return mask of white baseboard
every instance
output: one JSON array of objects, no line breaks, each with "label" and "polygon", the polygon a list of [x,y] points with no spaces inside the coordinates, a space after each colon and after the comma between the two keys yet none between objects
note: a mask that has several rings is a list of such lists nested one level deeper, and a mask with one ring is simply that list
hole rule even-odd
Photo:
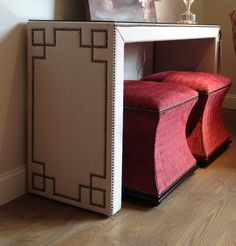
[{"label": "white baseboard", "polygon": [[26,165],[23,165],[23,166],[13,169],[2,174],[0,174],[0,206],[22,195],[26,193]]},{"label": "white baseboard", "polygon": [[232,109],[236,110],[236,95],[234,94],[227,94],[224,101],[223,106],[223,108],[228,109]]}]

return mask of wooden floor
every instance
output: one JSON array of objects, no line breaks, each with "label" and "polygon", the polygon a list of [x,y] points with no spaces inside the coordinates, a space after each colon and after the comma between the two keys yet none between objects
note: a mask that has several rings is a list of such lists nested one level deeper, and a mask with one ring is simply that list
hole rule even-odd
[{"label": "wooden floor", "polygon": [[26,195],[10,203],[0,207],[0,246],[11,245],[20,245],[24,246],[31,245],[97,245],[126,245],[147,245],[163,246],[167,245],[176,246],[194,245],[205,246],[223,246],[236,245],[236,111],[225,110],[223,113],[227,128],[230,132],[233,142],[229,149],[210,166],[206,169],[200,169],[171,194],[158,206],[153,208],[145,206],[133,201],[123,201],[123,207],[121,211],[113,217],[109,218],[87,211],[76,208],[31,195]]}]

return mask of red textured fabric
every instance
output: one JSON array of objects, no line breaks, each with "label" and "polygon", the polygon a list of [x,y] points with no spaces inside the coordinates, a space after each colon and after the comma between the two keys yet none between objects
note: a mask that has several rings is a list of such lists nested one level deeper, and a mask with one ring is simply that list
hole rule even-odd
[{"label": "red textured fabric", "polygon": [[159,193],[163,192],[175,181],[190,169],[196,162],[191,153],[187,143],[186,136],[186,126],[188,117],[190,112],[196,101],[196,99],[187,103],[168,112],[161,114],[156,131],[155,153],[156,173],[156,181],[158,185],[158,189]]},{"label": "red textured fabric", "polygon": [[221,109],[224,98],[229,89],[229,87],[227,87],[213,93],[208,96],[207,104],[206,104],[202,120],[202,131],[204,147],[205,147],[206,156],[208,156],[218,148],[225,142],[229,139],[229,135],[224,126],[224,124],[223,120],[221,116]]},{"label": "red textured fabric", "polygon": [[177,71],[176,71],[167,71],[163,72],[149,75],[144,77],[142,80],[151,81],[161,82],[168,81],[168,83],[172,83],[184,85],[195,90],[199,92],[202,92],[209,93],[224,87],[232,84],[232,81],[227,77],[219,74],[215,74],[200,72]]},{"label": "red textured fabric", "polygon": [[124,113],[124,127],[123,131],[124,135],[123,142],[123,187],[158,197],[178,179],[194,166],[196,162],[191,153],[188,146],[185,133],[187,118],[197,100],[197,93],[189,88],[172,84],[159,84],[154,82],[132,81],[126,81],[124,85],[125,96],[124,99],[125,104]]},{"label": "red textured fabric", "polygon": [[172,84],[161,84],[148,81],[140,81],[131,80],[125,81],[124,94],[124,105],[128,106],[140,108],[151,109],[162,111],[172,107],[178,104],[190,99],[191,97],[195,97],[198,95],[195,90],[191,90],[185,86]]},{"label": "red textured fabric", "polygon": [[198,161],[202,161],[203,159],[207,159],[225,143],[230,138],[225,128],[221,115],[221,109],[224,98],[231,85],[231,80],[225,76],[213,74],[194,72],[186,72],[169,71],[155,74],[153,74],[144,78],[153,81],[169,83],[183,84],[192,88],[199,92],[199,98],[190,115],[188,120],[186,133],[189,146],[193,154]]},{"label": "red textured fabric", "polygon": [[235,56],[236,54],[236,8],[234,9],[230,12],[230,17],[232,25],[232,31],[233,39],[233,43],[235,51]]}]

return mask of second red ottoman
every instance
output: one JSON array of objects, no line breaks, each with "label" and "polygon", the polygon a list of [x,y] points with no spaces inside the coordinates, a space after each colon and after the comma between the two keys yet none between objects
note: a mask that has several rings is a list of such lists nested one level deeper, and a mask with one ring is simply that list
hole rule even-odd
[{"label": "second red ottoman", "polygon": [[186,124],[189,114],[197,100],[197,92],[191,89],[181,85],[170,84],[140,81],[125,81],[124,88],[124,130],[123,153],[123,188],[126,193],[131,193],[143,197],[148,198],[158,203],[173,189],[196,169],[196,161],[192,155],[187,144],[185,132],[186,128]]},{"label": "second red ottoman", "polygon": [[153,74],[145,77],[144,79],[150,81],[164,82],[184,85],[195,90],[199,93],[199,98],[197,103],[191,112],[187,126],[187,137],[189,146],[199,165],[202,166],[207,166],[221,154],[226,149],[230,142],[229,136],[225,128],[221,115],[221,109],[224,98],[232,83],[230,79],[222,75],[199,72],[169,71]]}]

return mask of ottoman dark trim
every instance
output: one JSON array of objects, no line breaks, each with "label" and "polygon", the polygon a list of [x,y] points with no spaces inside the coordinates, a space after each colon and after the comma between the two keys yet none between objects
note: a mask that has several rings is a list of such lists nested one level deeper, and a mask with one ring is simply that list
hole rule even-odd
[{"label": "ottoman dark trim", "polygon": [[135,199],[139,199],[148,204],[152,206],[155,206],[161,203],[163,199],[167,196],[184,181],[184,180],[193,175],[193,173],[200,167],[196,164],[194,164],[189,170],[176,180],[165,190],[160,194],[156,196],[155,195],[142,192],[129,188],[122,188],[122,192],[124,197],[130,197]]},{"label": "ottoman dark trim", "polygon": [[138,111],[148,113],[157,114],[161,114],[169,111],[173,109],[181,106],[184,105],[189,102],[193,100],[198,99],[198,95],[193,97],[192,97],[181,102],[171,106],[172,107],[166,108],[161,110],[153,108],[143,108],[132,106],[125,105],[124,108],[124,110],[131,111]]},{"label": "ottoman dark trim", "polygon": [[204,92],[196,90],[199,94],[208,95],[210,95],[214,93],[219,91],[228,87],[231,87],[232,84],[228,84],[230,85],[226,85],[220,88],[218,88],[214,90],[208,92]]},{"label": "ottoman dark trim", "polygon": [[228,139],[222,144],[207,157],[194,156],[197,160],[197,165],[199,165],[199,167],[204,168],[208,167],[211,163],[219,157],[228,147],[230,143],[232,143],[233,142],[229,139]]}]

